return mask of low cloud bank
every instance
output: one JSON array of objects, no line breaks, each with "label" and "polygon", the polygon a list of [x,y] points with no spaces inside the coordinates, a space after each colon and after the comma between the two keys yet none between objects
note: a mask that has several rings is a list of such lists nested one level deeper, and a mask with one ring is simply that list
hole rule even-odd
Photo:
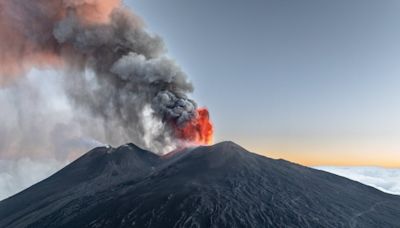
[{"label": "low cloud bank", "polygon": [[7,198],[19,192],[44,179],[48,177],[62,168],[68,163],[66,162],[60,162],[54,159],[48,160],[33,160],[29,158],[23,158],[16,160],[0,160],[0,200]]},{"label": "low cloud bank", "polygon": [[400,195],[400,169],[389,168],[373,167],[340,167],[324,166],[314,167],[314,168],[336,174],[362,183],[376,188],[380,190],[388,193]]}]

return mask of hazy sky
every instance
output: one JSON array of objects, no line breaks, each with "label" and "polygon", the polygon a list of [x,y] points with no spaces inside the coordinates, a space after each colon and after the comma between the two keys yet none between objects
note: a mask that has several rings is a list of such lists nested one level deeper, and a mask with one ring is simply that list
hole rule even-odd
[{"label": "hazy sky", "polygon": [[163,36],[171,55],[189,75],[196,88],[194,96],[200,103],[210,108],[216,131],[216,141],[232,140],[251,150],[275,157],[282,157],[309,165],[321,164],[328,165],[373,165],[400,166],[400,2],[395,0],[374,1],[364,0],[305,0],[301,1],[275,0],[234,0],[226,1],[204,0],[127,0],[126,4],[132,7],[147,23],[149,30]]}]

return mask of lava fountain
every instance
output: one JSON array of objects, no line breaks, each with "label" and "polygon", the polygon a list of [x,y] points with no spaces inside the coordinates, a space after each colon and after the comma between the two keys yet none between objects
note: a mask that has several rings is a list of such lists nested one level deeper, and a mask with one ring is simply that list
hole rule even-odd
[{"label": "lava fountain", "polygon": [[189,121],[185,123],[180,127],[176,127],[176,134],[178,138],[184,141],[192,143],[198,145],[208,145],[212,144],[213,140],[213,127],[212,123],[210,119],[209,111],[205,108],[200,108],[196,110],[196,114],[195,118],[194,118]]}]

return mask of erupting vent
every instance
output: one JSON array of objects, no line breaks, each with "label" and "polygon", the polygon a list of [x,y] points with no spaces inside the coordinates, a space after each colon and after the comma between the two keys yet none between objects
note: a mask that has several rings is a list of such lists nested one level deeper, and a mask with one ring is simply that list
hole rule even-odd
[{"label": "erupting vent", "polygon": [[[213,130],[207,109],[199,109],[195,101],[188,97],[194,88],[187,76],[166,54],[163,41],[159,36],[148,33],[140,19],[122,4],[122,0],[0,0],[0,64],[0,86],[6,86],[12,83],[15,78],[24,74],[34,68],[50,68],[66,72],[64,83],[66,96],[76,108],[86,111],[87,119],[95,119],[104,124],[105,138],[99,140],[105,143],[118,144],[123,142],[115,142],[116,138],[134,142],[143,147],[164,153],[166,148],[177,148],[187,144],[211,144]],[[151,108],[151,118],[146,118],[144,110]]]},{"label": "erupting vent", "polygon": [[183,139],[183,140],[192,142],[196,144],[203,144],[208,145],[212,143],[213,137],[213,126],[211,122],[210,123],[209,113],[207,109],[205,108],[199,108],[201,109],[197,109],[197,114],[195,118],[188,122],[184,124],[184,126],[180,128],[177,128],[177,137]]}]

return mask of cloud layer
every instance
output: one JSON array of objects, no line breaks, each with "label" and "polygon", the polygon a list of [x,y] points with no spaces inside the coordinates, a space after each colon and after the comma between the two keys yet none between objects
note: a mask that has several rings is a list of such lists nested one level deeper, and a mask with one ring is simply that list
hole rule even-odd
[{"label": "cloud layer", "polygon": [[60,162],[54,159],[44,160],[33,160],[29,158],[22,158],[24,159],[12,160],[0,160],[0,200],[7,198],[48,177],[66,165],[67,163]]},{"label": "cloud layer", "polygon": [[376,167],[340,167],[324,166],[314,167],[314,168],[336,174],[362,183],[376,188],[380,190],[388,193],[400,195],[400,169],[396,169]]}]

